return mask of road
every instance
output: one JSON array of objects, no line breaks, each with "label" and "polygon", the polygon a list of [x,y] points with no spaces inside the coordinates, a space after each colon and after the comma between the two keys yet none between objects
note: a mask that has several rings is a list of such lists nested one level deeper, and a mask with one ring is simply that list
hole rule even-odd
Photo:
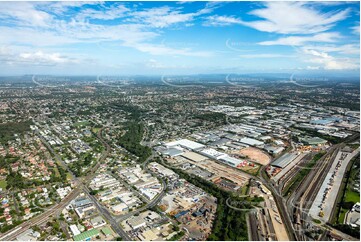
[{"label": "road", "polygon": [[[87,185],[92,179],[95,175],[95,171],[99,168],[100,164],[105,160],[109,153],[111,149],[109,145],[103,140],[101,133],[102,133],[102,129],[100,129],[97,135],[99,139],[106,148],[97,162],[96,166],[94,166],[86,177],[82,179],[83,183],[80,183],[78,179],[75,177],[71,171],[43,137],[38,133],[39,136],[42,141],[48,148],[53,155],[54,155],[55,159],[65,166],[72,176],[73,180],[75,183],[75,187],[60,203],[55,205],[48,208],[40,215],[30,219],[4,234],[0,235],[0,240],[4,240],[7,241],[11,240],[15,240],[18,235],[24,232],[34,225],[40,225],[45,222],[51,217],[55,217],[60,214],[63,209],[82,192],[87,191]],[[124,231],[119,231],[118,227],[111,225],[114,229],[124,240],[128,239]]]},{"label": "road", "polygon": [[[347,139],[342,143],[334,145],[329,148],[326,153],[322,158],[318,160],[316,164],[298,186],[283,203],[286,204],[287,209],[285,213],[292,216],[288,216],[289,219],[294,221],[293,226],[294,231],[295,235],[295,239],[300,240],[306,240],[305,233],[303,232],[307,231],[309,226],[313,223],[311,219],[308,215],[308,211],[315,197],[318,192],[321,185],[331,166],[333,158],[334,160],[337,153],[340,149],[346,145],[345,142],[349,142],[360,137],[356,133]],[[340,232],[339,235],[348,240],[353,237],[349,236],[345,237],[343,233]],[[338,231],[333,229],[332,229],[332,231]]]},{"label": "road", "polygon": [[267,166],[263,166],[260,171],[260,179],[256,179],[261,181],[271,192],[275,202],[278,208],[279,213],[283,222],[285,225],[288,235],[289,239],[292,241],[296,240],[295,232],[293,226],[292,227],[292,222],[286,208],[285,207],[285,203],[283,198],[278,192],[273,183],[269,180],[267,180],[268,178],[263,176],[267,176],[264,170]]},{"label": "road", "polygon": [[78,180],[71,170],[69,169],[67,165],[61,158],[53,149],[51,146],[44,137],[40,134],[39,130],[35,130],[35,132],[38,136],[42,142],[47,148],[54,157],[56,161],[60,164],[61,164],[62,167],[68,171],[71,176],[71,180],[75,181],[79,181]]},{"label": "road", "polygon": [[101,215],[105,217],[112,227],[115,232],[120,236],[124,239],[122,240],[130,241],[130,239],[128,235],[126,233],[119,225],[119,224],[113,217],[106,208],[103,207],[94,196],[91,195],[89,189],[86,187],[88,186],[84,186],[83,190],[91,199],[96,206],[99,211],[100,211]]},{"label": "road", "polygon": [[327,173],[327,168],[331,162],[329,162],[334,153],[338,150],[339,146],[332,146],[327,152],[324,156],[319,159],[314,167],[291,194],[286,201],[287,207],[289,212],[296,221],[295,226],[297,233],[297,238],[302,241],[304,236],[303,223],[307,221],[307,212],[305,213],[308,204],[310,200],[309,199],[310,194],[315,190],[318,184],[322,184],[321,180],[323,175]]},{"label": "road", "polygon": [[[21,224],[15,228],[9,231],[1,236],[0,240],[5,241],[15,240],[18,235],[24,232],[34,225],[40,225],[45,222],[49,220],[49,218],[50,218],[60,210],[61,211],[64,207],[78,196],[81,192],[82,191],[80,187],[79,187],[75,189],[59,203],[49,208],[41,214]],[[15,233],[13,232],[16,231]]]},{"label": "road", "polygon": [[[151,201],[144,206],[126,214],[117,216],[116,220],[119,222],[120,222],[132,216],[150,208],[154,206],[163,198],[166,193],[166,189],[167,185],[164,179],[161,178],[157,176],[160,181],[161,181],[162,189],[160,193]],[[152,151],[152,155],[147,158],[145,162],[141,165],[143,170],[150,173],[154,176],[156,176],[156,174],[150,170],[148,168],[148,164],[156,155],[154,151]]]},{"label": "road", "polygon": [[247,218],[248,224],[248,228],[249,240],[252,241],[260,241],[261,239],[258,232],[258,225],[259,227],[257,220],[256,213],[255,211],[251,211],[248,215],[248,220]]}]

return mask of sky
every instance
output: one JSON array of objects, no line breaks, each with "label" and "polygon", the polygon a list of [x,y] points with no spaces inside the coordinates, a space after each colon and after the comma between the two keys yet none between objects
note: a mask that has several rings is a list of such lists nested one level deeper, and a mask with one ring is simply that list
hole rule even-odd
[{"label": "sky", "polygon": [[359,74],[360,58],[360,6],[358,2],[220,2],[76,2],[0,2],[0,75],[42,74],[47,75],[136,75],[246,73],[284,73],[296,71],[305,72]]}]

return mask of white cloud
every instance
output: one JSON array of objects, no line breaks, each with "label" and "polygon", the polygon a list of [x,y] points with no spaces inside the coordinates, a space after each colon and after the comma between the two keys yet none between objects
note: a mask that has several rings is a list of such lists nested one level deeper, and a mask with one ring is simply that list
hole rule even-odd
[{"label": "white cloud", "polygon": [[20,53],[19,56],[19,60],[25,62],[27,62],[35,64],[46,64],[44,65],[71,63],[78,63],[78,60],[71,58],[68,56],[62,55],[59,53],[45,53],[42,51],[38,51],[36,52],[32,52]]},{"label": "white cloud", "polygon": [[204,14],[210,13],[213,9],[207,7],[200,10],[196,12],[188,13],[182,13],[180,9],[171,8],[167,6],[153,8],[141,11],[134,12],[132,15],[137,22],[141,22],[146,24],[151,27],[159,28],[163,28],[180,23],[187,23],[193,21],[195,17]]},{"label": "white cloud", "polygon": [[111,20],[121,18],[125,16],[130,10],[131,9],[129,9],[123,5],[114,5],[106,9],[98,10],[91,8],[87,8],[80,11],[75,17],[78,21],[84,21],[87,19],[94,19]]},{"label": "white cloud", "polygon": [[321,68],[318,66],[307,66],[306,69],[311,70],[318,70]]},{"label": "white cloud", "polygon": [[261,58],[293,58],[296,56],[294,55],[275,54],[248,54],[246,55],[240,55],[241,58],[258,58],[256,59]]},{"label": "white cloud", "polygon": [[195,51],[189,48],[173,48],[166,46],[162,44],[153,44],[141,42],[130,42],[128,41],[123,45],[134,48],[142,52],[144,52],[153,55],[160,55],[181,56],[185,56],[204,57],[208,57],[212,56],[212,52],[204,51]]},{"label": "white cloud", "polygon": [[214,15],[216,16],[211,16],[207,18],[207,23],[206,21],[205,25],[212,26],[227,26],[235,24],[243,24],[243,21],[239,19],[232,16],[222,16]]},{"label": "white cloud", "polygon": [[13,2],[0,2],[0,21],[5,21],[9,23],[13,23],[22,26],[43,27],[47,27],[53,20],[53,16],[44,11],[40,11],[35,9],[34,4],[29,2],[17,2],[16,4]]},{"label": "white cloud", "polygon": [[322,32],[328,30],[337,22],[344,19],[348,16],[349,10],[335,11],[324,13],[318,11],[310,6],[300,2],[266,2],[266,8],[263,8],[251,11],[250,14],[254,15],[265,20],[263,20],[246,22],[245,24],[256,29],[267,32],[274,32],[286,34],[294,34],[301,33],[305,34]]},{"label": "white cloud", "polygon": [[351,58],[335,57],[325,52],[321,52],[316,50],[310,49],[303,49],[304,60],[307,62],[319,65],[320,66],[324,69],[329,70],[354,70],[359,69],[359,59],[357,58]]},{"label": "white cloud", "polygon": [[[36,51],[25,51],[21,50],[17,52],[13,51],[10,47],[1,46],[0,49],[0,63],[5,64],[11,65],[15,64],[28,65],[33,65],[48,66],[68,64],[77,64],[82,62],[82,59],[78,58],[79,57],[74,57],[56,52],[51,53],[40,50]],[[89,59],[86,60],[89,61]]]},{"label": "white cloud", "polygon": [[135,21],[139,23],[145,23],[148,27],[163,28],[167,27],[181,23],[191,26],[193,25],[192,21],[197,17],[208,14],[212,13],[215,9],[223,5],[223,3],[215,2],[207,2],[204,7],[196,11],[192,12],[182,13],[183,7],[176,7],[178,8],[166,6],[152,8],[140,11],[135,11],[132,13],[132,17],[129,21]]},{"label": "white cloud", "polygon": [[350,28],[351,29],[353,34],[358,35],[360,35],[360,24],[357,25]]},{"label": "white cloud", "polygon": [[327,43],[335,42],[341,38],[340,34],[336,32],[328,32],[326,33],[321,33],[313,35],[303,36],[293,36],[283,37],[276,40],[266,41],[258,43],[261,45],[287,45],[298,46],[303,45],[308,42],[329,42]]},{"label": "white cloud", "polygon": [[324,52],[334,53],[338,53],[348,55],[360,55],[360,48],[359,44],[348,44],[344,45],[312,45],[301,47],[304,49],[312,49]]},{"label": "white cloud", "polygon": [[54,2],[36,2],[34,3],[36,7],[37,8],[44,11],[58,15],[60,15],[64,13],[70,9],[70,8],[81,7],[85,6],[86,5],[95,5],[102,4],[101,2],[95,1],[58,1]]},{"label": "white cloud", "polygon": [[[48,47],[66,44],[83,43],[98,43],[115,41],[121,46],[130,47],[151,55],[192,56],[210,56],[211,52],[199,51],[195,51],[189,48],[176,48],[168,47],[162,44],[155,44],[150,42],[159,35],[158,31],[150,28],[164,28],[179,23],[192,24],[191,21],[197,16],[211,12],[219,4],[208,4],[203,8],[195,12],[189,13],[182,13],[180,8],[163,7],[131,12],[128,8],[121,4],[112,5],[111,7],[106,7],[102,5],[97,9],[84,7],[76,14],[74,18],[66,19],[60,19],[53,15],[48,14],[46,11],[53,11],[63,14],[69,7],[80,7],[90,3],[73,3],[69,2],[63,3],[58,2],[54,3],[41,3],[24,3],[24,7],[30,11],[34,15],[44,16],[43,20],[34,27],[30,22],[35,21],[27,18],[28,13],[24,13],[18,10],[15,4],[7,4],[0,3],[1,8],[0,13],[6,14],[5,18],[10,18],[17,21],[16,27],[4,26],[0,26],[0,44],[22,45],[20,44],[32,45],[36,47]],[[95,19],[109,20],[119,18],[124,16],[127,20],[115,25],[105,25],[92,23],[88,20]]]},{"label": "white cloud", "polygon": [[166,66],[154,59],[150,59],[149,61],[145,63],[145,66],[152,69],[161,69],[166,68]]},{"label": "white cloud", "polygon": [[268,2],[264,4],[264,7],[249,12],[249,14],[260,18],[260,20],[250,21],[243,21],[242,19],[229,16],[215,16],[208,18],[207,25],[221,25],[240,24],[265,32],[287,34],[311,34],[323,32],[328,30],[338,22],[348,17],[349,10],[347,9],[340,11],[333,11],[325,13],[318,11],[309,4],[300,2],[280,2]]}]

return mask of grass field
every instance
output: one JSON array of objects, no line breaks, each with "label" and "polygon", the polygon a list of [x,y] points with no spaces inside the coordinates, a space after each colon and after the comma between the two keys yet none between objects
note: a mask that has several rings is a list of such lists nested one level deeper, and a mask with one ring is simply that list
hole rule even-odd
[{"label": "grass field", "polygon": [[101,129],[99,128],[92,128],[92,132],[97,133],[99,133],[97,132]]},{"label": "grass field", "polygon": [[246,185],[242,187],[241,190],[241,195],[246,195],[248,190],[248,186]]},{"label": "grass field", "polygon": [[348,202],[353,202],[355,203],[360,202],[360,194],[356,192],[352,191],[349,188],[346,192],[346,194],[345,201]]},{"label": "grass field", "polygon": [[67,180],[71,180],[72,177],[70,173],[68,171],[67,176]]},{"label": "grass field", "polygon": [[1,187],[4,191],[6,188],[7,182],[4,180],[0,180],[0,189]]},{"label": "grass field", "polygon": [[57,167],[54,167],[54,172],[56,177],[60,177],[60,175],[59,171]]},{"label": "grass field", "polygon": [[239,169],[248,173],[252,175],[257,175],[257,174],[261,167],[259,165],[255,165],[255,167],[248,166],[242,167],[239,168]]},{"label": "grass field", "polygon": [[86,126],[92,124],[88,121],[84,121],[75,123],[74,124],[75,127]]},{"label": "grass field", "polygon": [[348,210],[347,209],[341,208],[341,209],[338,219],[338,223],[343,224],[344,222],[345,216]]}]

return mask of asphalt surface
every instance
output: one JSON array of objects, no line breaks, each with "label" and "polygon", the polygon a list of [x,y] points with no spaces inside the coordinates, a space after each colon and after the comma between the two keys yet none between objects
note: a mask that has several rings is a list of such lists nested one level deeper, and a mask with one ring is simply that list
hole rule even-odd
[{"label": "asphalt surface", "polygon": [[[285,202],[283,198],[278,192],[276,187],[275,187],[273,182],[268,179],[267,175],[265,175],[265,172],[263,172],[266,167],[267,166],[263,166],[260,171],[260,179],[256,179],[256,180],[260,180],[271,192],[274,198],[274,200],[278,208],[279,213],[283,222],[285,225],[288,235],[289,239],[292,241],[296,240],[295,232],[293,227],[292,224],[293,224],[291,220],[287,210],[285,206]],[[266,176],[266,178],[264,177],[262,176]]]},{"label": "asphalt surface", "polygon": [[249,222],[249,240],[252,241],[260,241],[261,239],[258,232],[258,225],[257,218],[254,211],[253,213],[253,211],[248,214]]},{"label": "asphalt surface", "polygon": [[[137,209],[133,211],[123,215],[115,216],[116,217],[116,221],[120,222],[132,216],[148,209],[155,206],[165,195],[166,193],[166,187],[167,185],[163,178],[158,177],[161,182],[162,186],[162,189],[160,193],[151,201],[144,206]],[[157,155],[153,152],[152,151],[152,155],[146,159],[146,160],[142,165],[142,169],[150,173],[155,176],[156,176],[156,174],[148,169],[147,164],[148,166],[149,161],[150,161]]]},{"label": "asphalt surface", "polygon": [[83,189],[83,190],[91,199],[96,206],[99,211],[100,211],[101,215],[105,217],[112,227],[115,232],[125,240],[127,240],[127,241],[131,240],[129,236],[126,233],[120,226],[107,209],[102,206],[94,196],[90,194],[89,190],[85,185]]},{"label": "asphalt surface", "polygon": [[[129,236],[126,233],[120,226],[119,222],[156,205],[162,198],[165,194],[166,184],[164,180],[160,178],[162,185],[162,192],[154,199],[146,205],[136,210],[121,216],[115,216],[110,214],[108,210],[101,205],[94,196],[90,195],[89,191],[86,185],[81,184],[62,160],[43,137],[38,133],[39,137],[47,147],[53,154],[56,160],[66,167],[72,176],[72,180],[76,182],[76,187],[72,190],[68,196],[63,199],[60,203],[49,208],[41,214],[25,222],[13,229],[2,235],[1,234],[0,240],[15,240],[18,235],[24,232],[31,227],[35,225],[39,225],[47,221],[51,217],[58,214],[63,208],[78,196],[81,192],[85,192],[93,201],[103,216],[108,220],[115,232],[125,240],[130,240]],[[286,227],[290,240],[296,240],[296,238],[305,238],[295,233],[289,212],[291,209],[285,207],[286,202],[277,190],[274,183],[270,181],[264,172],[265,166],[260,169],[261,177],[251,176],[254,179],[263,183],[272,193],[282,219]],[[110,151],[110,146],[103,139],[101,135],[102,129],[98,133],[98,138],[106,148],[97,164],[83,181],[88,182],[95,176],[95,171],[99,168],[100,164],[108,155]],[[257,223],[255,216],[250,215],[250,220],[252,233],[251,237],[255,240],[259,240],[258,231],[256,234],[257,227],[252,226]],[[302,182],[302,187],[311,190],[311,195],[307,196],[313,196],[312,191],[317,191],[317,182],[313,182],[315,185],[310,188],[308,182]],[[155,154],[154,151],[151,156],[142,164],[143,169],[155,175],[153,172],[148,170],[147,165],[150,160],[154,158]],[[353,238],[331,228],[331,232],[352,240]],[[296,200],[304,195],[300,190],[305,190],[300,188],[294,195],[293,200]],[[309,175],[307,181],[312,180],[313,177]],[[359,137],[353,136],[352,138]],[[319,173],[323,174],[324,172]]]}]

